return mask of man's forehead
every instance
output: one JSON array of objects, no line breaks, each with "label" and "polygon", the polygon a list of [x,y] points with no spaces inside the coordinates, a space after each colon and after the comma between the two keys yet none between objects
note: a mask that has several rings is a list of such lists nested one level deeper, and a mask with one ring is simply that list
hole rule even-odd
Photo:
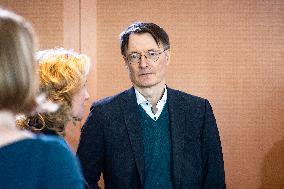
[{"label": "man's forehead", "polygon": [[159,45],[157,44],[155,40],[150,33],[132,33],[131,35],[130,33],[128,44],[128,51],[144,50],[155,49],[159,49]]}]

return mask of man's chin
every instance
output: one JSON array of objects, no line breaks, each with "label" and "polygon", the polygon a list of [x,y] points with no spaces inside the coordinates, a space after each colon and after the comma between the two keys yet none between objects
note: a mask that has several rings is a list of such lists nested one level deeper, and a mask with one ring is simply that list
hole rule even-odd
[{"label": "man's chin", "polygon": [[144,82],[146,83],[139,83],[139,85],[136,85],[137,87],[142,88],[150,88],[156,85],[157,85],[157,83],[151,82],[146,82],[148,83]]}]

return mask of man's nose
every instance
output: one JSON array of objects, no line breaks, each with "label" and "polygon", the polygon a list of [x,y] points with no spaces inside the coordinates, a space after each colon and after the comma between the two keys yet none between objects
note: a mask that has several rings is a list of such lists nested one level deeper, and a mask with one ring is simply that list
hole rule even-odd
[{"label": "man's nose", "polygon": [[146,56],[145,55],[141,55],[139,66],[143,68],[148,66],[149,62]]}]

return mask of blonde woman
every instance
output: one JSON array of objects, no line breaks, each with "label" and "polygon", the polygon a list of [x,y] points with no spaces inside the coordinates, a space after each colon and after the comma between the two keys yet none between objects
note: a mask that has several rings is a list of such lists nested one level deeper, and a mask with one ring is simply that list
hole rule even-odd
[{"label": "blonde woman", "polygon": [[16,127],[16,114],[20,113],[24,113],[28,114],[37,107],[36,98],[36,94],[38,91],[38,86],[36,72],[37,67],[34,63],[34,39],[32,29],[29,23],[19,16],[9,11],[0,8],[0,104],[0,188],[11,189],[22,188],[36,189],[34,188],[73,189],[79,189],[84,187],[83,179],[76,159],[70,150],[56,137],[38,136],[26,131],[20,130]]},{"label": "blonde woman", "polygon": [[87,75],[89,71],[90,61],[86,55],[78,53],[72,50],[66,50],[62,48],[56,48],[37,52],[37,60],[39,68],[40,92],[46,94],[48,100],[49,100],[60,105],[58,111],[50,113],[38,113],[33,116],[28,117],[20,122],[19,121],[19,126],[33,131],[33,132],[51,135],[65,136],[65,129],[68,122],[74,122],[82,120],[83,112],[84,102],[90,98],[86,87]]}]

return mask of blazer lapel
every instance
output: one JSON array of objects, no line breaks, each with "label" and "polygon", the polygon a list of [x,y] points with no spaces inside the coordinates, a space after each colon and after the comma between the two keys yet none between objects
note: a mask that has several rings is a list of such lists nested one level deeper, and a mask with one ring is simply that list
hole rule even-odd
[{"label": "blazer lapel", "polygon": [[174,188],[181,188],[180,183],[181,185],[181,168],[183,159],[184,139],[184,133],[186,124],[187,106],[183,98],[178,95],[178,93],[173,90],[167,87],[168,91],[168,103],[169,107],[170,123],[171,134],[172,148],[172,171],[174,186]]},{"label": "blazer lapel", "polygon": [[141,184],[143,189],[144,181],[144,152],[142,134],[139,121],[138,118],[138,108],[137,101],[135,95],[134,88],[132,87],[131,89],[127,90],[122,98],[123,100],[120,105],[123,112],[124,118],[129,137],[133,152],[134,152],[135,159],[139,174],[141,182]]}]

